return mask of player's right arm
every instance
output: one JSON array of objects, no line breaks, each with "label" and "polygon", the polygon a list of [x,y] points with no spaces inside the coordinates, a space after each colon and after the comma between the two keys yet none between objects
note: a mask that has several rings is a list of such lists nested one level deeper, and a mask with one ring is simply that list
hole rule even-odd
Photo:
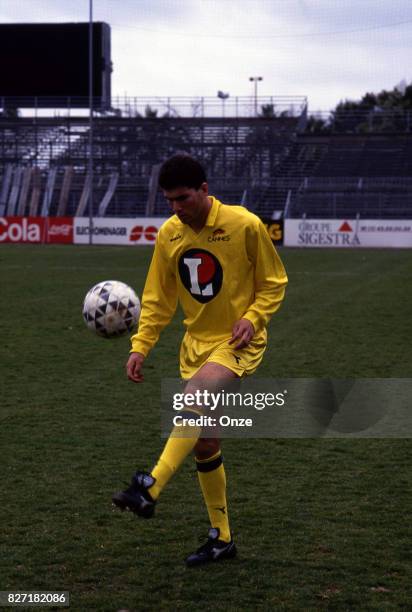
[{"label": "player's right arm", "polygon": [[142,297],[142,306],[137,333],[131,339],[132,347],[127,367],[129,379],[139,382],[143,377],[140,372],[144,359],[156,343],[163,328],[169,323],[175,312],[177,304],[177,287],[175,275],[169,258],[162,243],[161,229],[157,239],[151,263],[149,269]]}]

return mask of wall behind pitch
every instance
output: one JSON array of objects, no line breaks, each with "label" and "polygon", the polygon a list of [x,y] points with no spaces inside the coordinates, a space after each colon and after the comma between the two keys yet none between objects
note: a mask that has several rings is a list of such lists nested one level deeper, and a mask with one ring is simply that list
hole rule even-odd
[{"label": "wall behind pitch", "polygon": [[[283,245],[295,247],[340,247],[344,248],[367,247],[412,248],[412,220],[385,220],[287,219],[282,229],[282,222],[262,219],[273,242],[278,245],[282,243],[284,229]],[[89,244],[89,219],[81,217],[74,218],[64,217],[47,218],[41,217],[0,217],[0,243],[62,243]],[[94,218],[93,223],[93,244],[120,245],[153,245],[159,228],[165,222],[166,218],[136,218],[132,219],[112,218]]]}]

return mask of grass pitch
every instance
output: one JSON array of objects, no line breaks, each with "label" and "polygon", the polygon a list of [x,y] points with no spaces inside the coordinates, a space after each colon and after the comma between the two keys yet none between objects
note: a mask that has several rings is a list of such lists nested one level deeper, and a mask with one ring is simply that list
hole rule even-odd
[{"label": "grass pitch", "polygon": [[[162,377],[178,376],[177,359],[182,320],[178,314],[147,361],[144,385],[129,384],[123,371],[129,348],[128,339],[108,341],[91,335],[81,319],[81,304],[86,291],[98,281],[113,278],[128,282],[141,294],[151,252],[149,248],[0,246],[1,299],[1,394],[0,433],[2,501],[0,508],[0,590],[70,590],[72,610],[283,610],[412,610],[411,573],[411,449],[409,440],[224,440],[231,524],[240,554],[235,561],[197,569],[185,569],[183,558],[203,541],[209,526],[191,457],[160,497],[156,518],[148,521],[112,511],[110,499],[137,467],[150,469],[164,444],[159,435],[159,390]],[[410,308],[412,301],[412,255],[411,251],[335,250],[284,250],[281,254],[291,278],[286,301],[270,325],[270,343],[259,377],[411,377]]]}]

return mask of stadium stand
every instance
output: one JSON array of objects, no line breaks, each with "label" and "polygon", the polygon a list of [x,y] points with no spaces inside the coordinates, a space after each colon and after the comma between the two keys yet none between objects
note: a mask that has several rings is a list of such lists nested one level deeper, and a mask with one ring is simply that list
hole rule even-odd
[{"label": "stadium stand", "polygon": [[[213,106],[209,117],[206,104],[191,105],[193,116],[179,112],[179,100],[170,100],[162,107],[163,115],[145,99],[146,116],[142,115],[142,107],[128,103],[110,114],[95,116],[93,132],[93,199],[95,216],[165,216],[169,211],[157,188],[157,171],[162,160],[179,151],[185,151],[201,159],[207,169],[211,192],[227,203],[243,203],[261,216],[320,217],[354,216],[387,218],[412,217],[412,137],[409,118],[403,131],[392,133],[382,132],[350,133],[353,121],[340,113],[336,126],[329,124],[329,133],[321,134],[304,133],[308,108],[305,98],[290,99],[259,99],[259,107],[266,111],[257,117],[250,114],[250,104],[243,109],[236,100],[236,113],[220,107],[220,117]],[[88,167],[90,150],[88,117],[70,113],[65,116],[8,116],[0,113],[0,214],[87,215],[90,186]],[[368,113],[369,128],[380,124]]]},{"label": "stadium stand", "polygon": [[[321,137],[299,136],[297,144],[302,162],[300,167],[303,171],[298,177],[296,172],[289,172],[288,188],[293,192],[287,211],[288,216],[295,217],[305,216],[315,218],[328,217],[357,216],[373,218],[404,218],[411,217],[412,211],[412,137],[408,134],[369,134],[361,136],[336,135]],[[288,165],[294,164],[294,160],[288,160]],[[287,174],[286,170],[280,169],[280,173]]]},{"label": "stadium stand", "polygon": [[[93,137],[95,214],[104,213],[113,216],[164,215],[166,211],[161,194],[151,194],[151,177],[154,168],[165,159],[177,151],[185,151],[201,159],[208,169],[211,185],[215,193],[227,201],[240,202],[247,190],[250,208],[257,207],[264,186],[269,182],[273,167],[278,161],[285,147],[297,129],[301,113],[295,117],[247,117],[241,118],[203,117],[104,117],[95,119]],[[20,190],[22,169],[35,167],[40,170],[42,192],[49,190],[51,199],[45,209],[48,214],[84,214],[87,202],[88,183],[89,137],[87,118],[69,117],[65,120],[57,118],[40,119],[24,118],[16,119],[0,118],[0,173],[5,199],[11,171],[16,192]],[[14,207],[8,202],[8,214]],[[64,184],[66,196],[61,198]],[[70,180],[67,169],[72,169]]]}]

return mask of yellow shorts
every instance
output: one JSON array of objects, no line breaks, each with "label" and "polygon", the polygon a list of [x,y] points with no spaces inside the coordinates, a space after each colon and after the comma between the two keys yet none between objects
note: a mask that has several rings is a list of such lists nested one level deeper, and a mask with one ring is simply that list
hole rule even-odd
[{"label": "yellow shorts", "polygon": [[188,332],[185,333],[180,350],[180,370],[182,378],[186,380],[191,379],[203,365],[208,362],[212,362],[220,364],[228,368],[240,377],[253,374],[262,361],[267,342],[267,337],[266,328],[255,335],[247,347],[239,350],[235,350],[234,345],[229,345],[230,336],[225,341],[213,342],[204,342],[192,337]]}]

